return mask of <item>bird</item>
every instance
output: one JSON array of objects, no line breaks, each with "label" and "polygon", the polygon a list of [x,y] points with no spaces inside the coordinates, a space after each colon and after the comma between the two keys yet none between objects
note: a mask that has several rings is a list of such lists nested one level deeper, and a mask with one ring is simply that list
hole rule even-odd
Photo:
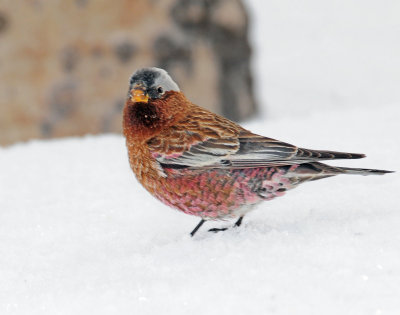
[{"label": "bird", "polygon": [[[198,216],[201,220],[190,233],[192,237],[206,221],[225,220],[236,220],[233,227],[240,226],[245,215],[257,205],[280,196],[303,183],[343,174],[372,175],[380,175],[392,172],[384,170],[330,166],[321,162],[327,160],[364,158],[365,154],[307,149],[267,137],[253,133],[230,120],[190,102],[165,70],[153,66],[135,71],[130,79],[128,92],[123,110],[123,132],[125,137],[130,166],[138,180],[147,191],[166,205],[190,215]],[[228,228],[211,228],[211,232],[222,232]]]}]

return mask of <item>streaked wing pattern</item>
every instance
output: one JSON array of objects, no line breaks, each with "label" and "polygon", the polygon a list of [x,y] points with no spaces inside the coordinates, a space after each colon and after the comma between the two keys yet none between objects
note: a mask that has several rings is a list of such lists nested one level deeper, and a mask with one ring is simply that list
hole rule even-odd
[{"label": "streaked wing pattern", "polygon": [[[186,167],[198,169],[217,168],[243,168],[264,167],[299,164],[322,160],[337,159],[352,159],[365,157],[363,154],[348,153],[328,151],[311,150],[297,147],[293,145],[270,138],[259,136],[239,127],[236,134],[232,134],[232,125],[229,133],[221,136],[220,125],[218,131],[210,132],[211,127],[209,124],[204,132],[197,126],[197,134],[189,130],[175,130],[173,138],[177,140],[174,148],[166,147],[161,139],[172,139],[163,135],[157,139],[153,139],[148,142],[150,150],[155,158],[163,167],[170,168],[179,168]],[[185,138],[185,148],[178,145]],[[187,139],[191,139],[190,143]]]}]

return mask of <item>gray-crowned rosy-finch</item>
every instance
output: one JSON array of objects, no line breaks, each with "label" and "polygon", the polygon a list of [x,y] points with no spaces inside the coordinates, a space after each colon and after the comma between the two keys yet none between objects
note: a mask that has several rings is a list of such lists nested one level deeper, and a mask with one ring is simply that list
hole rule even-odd
[{"label": "gray-crowned rosy-finch", "polygon": [[[252,133],[233,122],[192,103],[186,98],[177,85],[164,70],[156,68],[145,68],[135,72],[130,79],[129,92],[123,112],[123,126],[131,167],[140,183],[154,196],[166,204],[185,213],[200,217],[201,221],[191,233],[192,237],[205,221],[233,218],[239,218],[234,225],[239,226],[244,215],[260,202],[272,199],[305,182],[342,174],[379,175],[390,172],[383,170],[337,167],[319,163],[323,160],[364,158],[363,154],[304,149],[293,145]],[[226,229],[212,229],[209,231],[218,231]]]}]

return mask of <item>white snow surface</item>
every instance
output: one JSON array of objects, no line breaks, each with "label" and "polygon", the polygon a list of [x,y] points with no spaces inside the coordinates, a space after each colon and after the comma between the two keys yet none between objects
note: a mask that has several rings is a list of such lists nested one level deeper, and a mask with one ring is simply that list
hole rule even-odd
[{"label": "white snow surface", "polygon": [[[232,222],[208,222],[193,239],[188,234],[198,222],[198,218],[172,210],[155,199],[139,185],[129,167],[123,138],[119,134],[17,144],[0,150],[0,314],[354,314],[400,314],[400,243],[399,174],[380,176],[340,176],[305,184],[281,197],[261,205],[246,217],[242,227],[215,234],[207,232],[207,228],[230,225]],[[363,160],[343,161],[341,165],[381,168],[395,170],[400,152],[398,141],[399,105],[372,110],[336,111],[310,115],[301,119],[285,119],[267,123],[255,122],[246,126],[260,133],[308,147],[369,153],[369,157]]]},{"label": "white snow surface", "polygon": [[[370,315],[400,314],[400,212],[399,199],[400,177],[397,173],[380,176],[340,176],[305,184],[281,197],[263,204],[246,216],[242,227],[215,234],[206,231],[212,227],[229,226],[233,222],[209,222],[192,239],[188,235],[200,219],[172,210],[155,199],[139,185],[129,167],[123,138],[119,134],[23,143],[0,149],[0,314],[189,314]],[[343,1],[320,2],[313,0],[300,2],[247,0],[255,20],[252,31],[256,54],[253,67],[257,75],[255,86],[266,118],[245,124],[252,131],[304,147],[366,153],[368,158],[361,160],[331,162],[329,164],[398,170],[400,119],[400,53],[398,8],[398,1]]]}]

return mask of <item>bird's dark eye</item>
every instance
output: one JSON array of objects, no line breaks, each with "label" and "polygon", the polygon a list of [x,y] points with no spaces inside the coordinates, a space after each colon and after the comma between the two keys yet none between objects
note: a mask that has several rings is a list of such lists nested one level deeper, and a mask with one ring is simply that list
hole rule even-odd
[{"label": "bird's dark eye", "polygon": [[157,91],[159,94],[163,94],[164,91],[162,87],[158,87],[157,90]]}]

